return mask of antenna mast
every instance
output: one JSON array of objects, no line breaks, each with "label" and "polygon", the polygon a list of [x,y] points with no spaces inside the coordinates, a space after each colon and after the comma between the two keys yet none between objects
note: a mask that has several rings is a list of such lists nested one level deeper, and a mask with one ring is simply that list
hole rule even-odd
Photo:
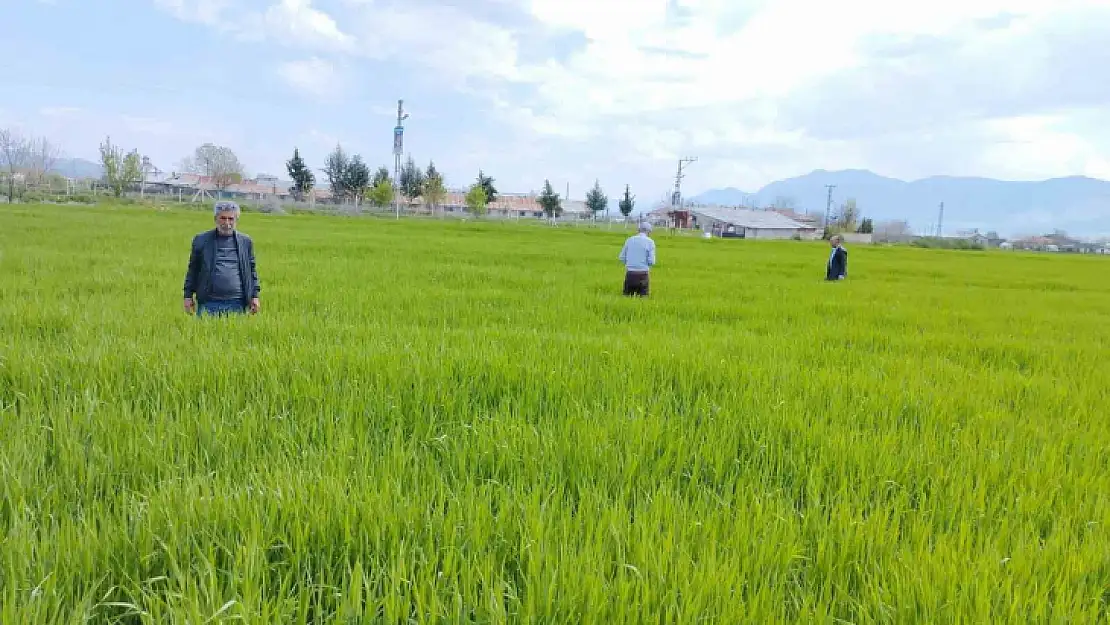
[{"label": "antenna mast", "polygon": [[401,162],[403,151],[403,135],[404,129],[403,122],[410,116],[403,110],[403,100],[398,100],[396,125],[394,129],[394,153],[395,157],[394,186],[394,199],[395,215],[399,220],[399,209],[400,205],[397,199],[397,191],[400,185]]}]

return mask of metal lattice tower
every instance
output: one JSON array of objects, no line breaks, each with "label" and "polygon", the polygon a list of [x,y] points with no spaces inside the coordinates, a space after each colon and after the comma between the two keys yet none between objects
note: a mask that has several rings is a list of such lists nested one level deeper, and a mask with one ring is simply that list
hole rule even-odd
[{"label": "metal lattice tower", "polygon": [[685,176],[684,170],[686,165],[697,161],[697,157],[684,157],[679,160],[678,170],[676,175],[674,191],[671,200],[672,210],[680,210],[682,206],[681,184],[682,180]]}]

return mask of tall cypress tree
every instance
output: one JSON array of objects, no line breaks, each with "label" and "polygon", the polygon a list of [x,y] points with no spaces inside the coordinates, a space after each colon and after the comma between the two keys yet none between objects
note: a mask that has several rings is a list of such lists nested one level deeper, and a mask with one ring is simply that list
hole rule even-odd
[{"label": "tall cypress tree", "polygon": [[295,148],[293,157],[286,163],[288,173],[294,184],[290,191],[298,201],[303,200],[315,185],[315,177],[312,171],[306,165],[299,153],[299,149]]},{"label": "tall cypress tree", "polygon": [[620,200],[619,205],[619,209],[622,215],[627,219],[633,211],[635,204],[634,196],[630,195],[630,189],[629,185],[626,185],[626,190],[623,199]]},{"label": "tall cypress tree", "polygon": [[549,180],[545,180],[544,188],[537,200],[543,211],[548,217],[558,217],[562,212],[560,195],[554,192]]},{"label": "tall cypress tree", "polygon": [[595,186],[587,193],[586,200],[586,206],[591,212],[592,219],[596,219],[598,213],[608,208],[608,199],[602,190],[598,181],[595,179]]}]

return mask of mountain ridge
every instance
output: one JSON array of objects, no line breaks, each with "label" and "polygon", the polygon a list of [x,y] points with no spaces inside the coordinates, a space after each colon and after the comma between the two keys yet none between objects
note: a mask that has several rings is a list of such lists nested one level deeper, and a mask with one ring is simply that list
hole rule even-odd
[{"label": "mountain ridge", "polygon": [[49,172],[73,178],[101,178],[103,174],[103,169],[100,164],[81,158],[59,158]]},{"label": "mountain ridge", "polygon": [[707,190],[688,199],[693,204],[724,205],[788,206],[800,212],[825,213],[828,185],[833,185],[833,213],[849,198],[854,198],[863,216],[881,220],[905,220],[918,233],[935,234],[940,213],[940,203],[944,203],[943,233],[969,229],[992,230],[1011,236],[1048,232],[1058,229],[1081,235],[1104,236],[1110,233],[1110,181],[1079,175],[1033,180],[1003,180],[983,177],[940,175],[908,181],[881,175],[866,169],[827,170],[818,169],[802,175],[772,182],[753,193],[730,187]]}]

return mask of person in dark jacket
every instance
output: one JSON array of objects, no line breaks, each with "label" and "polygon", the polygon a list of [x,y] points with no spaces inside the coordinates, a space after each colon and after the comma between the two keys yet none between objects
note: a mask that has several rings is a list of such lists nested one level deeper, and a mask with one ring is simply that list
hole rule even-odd
[{"label": "person in dark jacket", "polygon": [[258,313],[260,309],[259,294],[261,289],[256,270],[256,264],[252,238],[236,230],[240,214],[240,208],[235,202],[217,202],[214,207],[215,228],[197,235],[192,240],[191,251],[184,283],[184,308],[187,313],[218,315],[232,313]]},{"label": "person in dark jacket", "polygon": [[831,281],[842,280],[846,278],[847,266],[847,252],[841,244],[842,239],[839,235],[835,235],[829,239],[832,250],[827,265],[826,280]]}]

